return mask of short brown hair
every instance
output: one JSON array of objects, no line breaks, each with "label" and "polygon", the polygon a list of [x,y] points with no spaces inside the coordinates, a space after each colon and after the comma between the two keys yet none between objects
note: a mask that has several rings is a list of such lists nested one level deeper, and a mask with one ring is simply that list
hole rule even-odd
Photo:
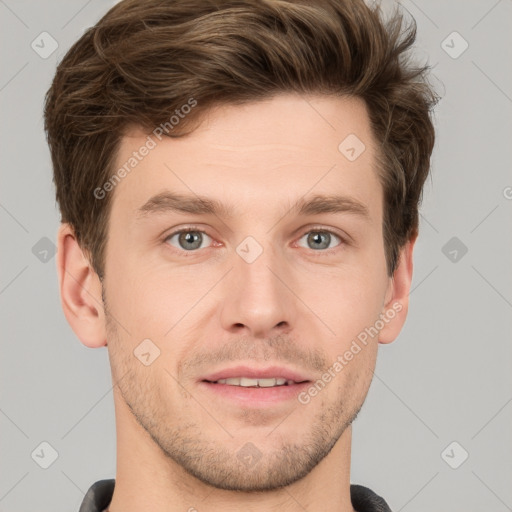
[{"label": "short brown hair", "polygon": [[90,256],[93,267],[102,278],[112,193],[99,200],[93,194],[112,174],[121,137],[128,127],[136,124],[149,132],[168,121],[176,109],[195,98],[196,106],[167,134],[172,137],[187,135],[198,124],[203,114],[215,106],[251,102],[288,92],[360,97],[366,102],[374,135],[379,145],[377,170],[384,192],[383,232],[388,274],[392,275],[397,266],[400,248],[418,232],[418,210],[434,144],[434,130],[430,115],[438,99],[426,79],[427,66],[413,65],[408,53],[416,38],[416,25],[413,19],[406,27],[400,10],[386,20],[379,6],[369,7],[361,0],[123,0],[115,6],[74,44],[59,64],[45,103],[45,125],[53,163],[56,195],[64,222],[70,223],[81,246]]}]

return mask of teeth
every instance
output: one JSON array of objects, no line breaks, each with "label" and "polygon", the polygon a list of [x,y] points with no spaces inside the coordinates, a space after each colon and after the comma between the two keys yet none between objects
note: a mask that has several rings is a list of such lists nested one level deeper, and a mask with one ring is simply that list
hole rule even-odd
[{"label": "teeth", "polygon": [[283,378],[263,378],[259,379],[255,378],[239,377],[241,378],[234,378],[220,379],[215,382],[224,384],[245,387],[270,387],[286,385],[290,385],[294,384],[294,380],[287,380]]}]

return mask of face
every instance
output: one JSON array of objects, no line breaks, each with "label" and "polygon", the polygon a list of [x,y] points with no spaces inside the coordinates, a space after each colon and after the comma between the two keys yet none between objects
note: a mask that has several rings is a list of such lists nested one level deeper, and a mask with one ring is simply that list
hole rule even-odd
[{"label": "face", "polygon": [[[389,286],[382,233],[383,206],[382,189],[375,170],[375,148],[364,103],[360,100],[283,95],[267,101],[238,106],[227,106],[215,111],[189,136],[173,139],[135,131],[124,137],[115,168],[122,167],[143,144],[152,148],[115,187],[109,227],[104,284],[108,348],[114,378],[127,408],[169,459],[200,480],[216,487],[234,490],[268,490],[293,483],[308,474],[328,454],[359,411],[369,388],[379,339],[373,334],[362,344],[360,334],[377,325],[385,310]],[[352,133],[366,146],[357,159],[342,143]],[[282,387],[273,377],[287,379]]]}]

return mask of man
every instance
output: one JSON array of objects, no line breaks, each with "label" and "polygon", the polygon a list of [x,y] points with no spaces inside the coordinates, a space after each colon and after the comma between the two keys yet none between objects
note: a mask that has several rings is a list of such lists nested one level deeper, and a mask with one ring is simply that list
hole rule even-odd
[{"label": "man", "polygon": [[45,119],[62,222],[58,235],[58,271],[63,312],[74,331],[86,347],[108,347],[113,382],[117,440],[117,478],[95,482],[85,497],[79,512],[192,511],[389,511],[387,503],[370,489],[350,483],[351,427],[367,395],[379,345],[396,339],[406,319],[422,188],[427,176],[435,137],[430,114],[437,98],[425,81],[426,68],[414,67],[405,57],[415,38],[414,24],[405,29],[398,12],[386,24],[379,10],[353,0],[296,1],[274,0],[124,0],[114,7],[72,47],[61,62],[46,99]]}]

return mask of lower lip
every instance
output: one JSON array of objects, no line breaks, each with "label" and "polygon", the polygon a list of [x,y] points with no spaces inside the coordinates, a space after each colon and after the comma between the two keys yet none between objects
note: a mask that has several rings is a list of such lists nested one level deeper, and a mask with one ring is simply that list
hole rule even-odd
[{"label": "lower lip", "polygon": [[256,407],[267,406],[297,399],[298,394],[311,384],[306,382],[289,385],[270,387],[244,387],[218,383],[213,383],[202,381],[198,383],[208,392],[216,395],[222,398],[236,402],[240,405],[251,407]]}]

